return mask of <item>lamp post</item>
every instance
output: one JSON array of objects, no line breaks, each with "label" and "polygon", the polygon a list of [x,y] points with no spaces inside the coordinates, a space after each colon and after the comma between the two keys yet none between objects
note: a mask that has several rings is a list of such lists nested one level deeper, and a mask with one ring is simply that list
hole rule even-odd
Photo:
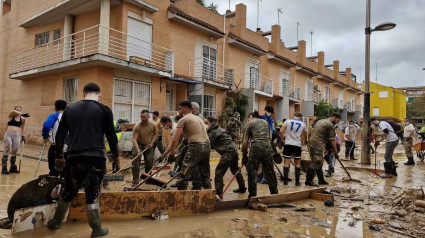
[{"label": "lamp post", "polygon": [[364,100],[363,123],[362,147],[361,162],[363,164],[370,164],[370,146],[369,148],[370,140],[370,121],[369,123],[370,117],[370,36],[373,31],[384,31],[392,29],[396,26],[396,24],[387,22],[381,24],[377,26],[372,30],[370,26],[371,10],[371,0],[366,0],[366,24],[365,33],[366,37],[365,52],[365,85]]}]

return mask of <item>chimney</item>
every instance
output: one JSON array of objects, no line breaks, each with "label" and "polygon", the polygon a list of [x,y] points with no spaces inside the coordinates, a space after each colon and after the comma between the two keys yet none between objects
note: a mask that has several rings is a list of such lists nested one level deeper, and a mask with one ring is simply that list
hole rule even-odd
[{"label": "chimney", "polygon": [[271,51],[278,53],[278,50],[281,46],[281,40],[280,36],[281,34],[281,27],[278,25],[274,25],[272,26],[271,41]]},{"label": "chimney", "polygon": [[247,6],[243,4],[241,3],[236,5],[235,16],[236,14],[235,29],[240,36],[242,29],[246,28],[246,22]]},{"label": "chimney", "polygon": [[346,68],[346,73],[347,83],[349,84],[351,81],[352,77],[351,72],[351,68]]},{"label": "chimney", "polygon": [[334,61],[333,62],[333,67],[334,75],[334,79],[336,80],[339,74],[339,62],[340,61],[336,60]]},{"label": "chimney", "polygon": [[297,59],[297,63],[303,64],[304,60],[306,56],[306,42],[303,40],[299,40],[301,41],[298,41]]},{"label": "chimney", "polygon": [[318,71],[319,73],[323,73],[323,70],[325,66],[324,65],[325,55],[323,51],[319,51],[321,52],[318,52]]}]

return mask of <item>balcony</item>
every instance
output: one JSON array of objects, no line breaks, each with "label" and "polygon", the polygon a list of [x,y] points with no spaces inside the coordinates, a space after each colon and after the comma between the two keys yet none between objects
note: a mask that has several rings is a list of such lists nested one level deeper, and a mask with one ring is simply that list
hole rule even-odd
[{"label": "balcony", "polygon": [[332,99],[332,101],[331,105],[334,107],[338,107],[338,99],[336,98],[337,99]]},{"label": "balcony", "polygon": [[288,82],[281,82],[279,85],[279,95],[284,97],[288,97],[289,99],[289,101],[296,102],[300,102],[301,100],[301,89],[292,84],[291,84]]},{"label": "balcony", "polygon": [[162,76],[169,77],[173,75],[174,61],[174,52],[170,50],[116,30],[98,25],[96,25],[37,47],[17,53],[13,54],[11,60],[11,72],[9,77],[13,79],[24,79],[59,72],[81,68],[81,63],[85,66],[98,65],[127,70],[154,76]]},{"label": "balcony", "polygon": [[227,66],[219,63],[215,61],[204,57],[192,59],[189,60],[189,77],[190,77],[198,81],[200,81],[216,86],[229,89],[233,86],[234,82],[234,70]]},{"label": "balcony", "polygon": [[317,90],[313,90],[313,100],[315,103],[319,103],[323,98],[322,99],[322,94],[321,92]]},{"label": "balcony", "polygon": [[254,89],[256,94],[258,94],[269,97],[273,97],[273,80],[262,75],[255,73],[248,73],[242,75],[242,80],[245,82],[244,87]]}]

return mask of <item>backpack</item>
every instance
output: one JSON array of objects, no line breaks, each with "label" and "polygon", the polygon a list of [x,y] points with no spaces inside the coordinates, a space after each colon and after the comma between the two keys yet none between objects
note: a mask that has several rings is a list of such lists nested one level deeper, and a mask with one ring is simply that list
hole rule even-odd
[{"label": "backpack", "polygon": [[402,125],[398,123],[391,121],[385,121],[390,124],[390,125],[393,129],[393,131],[402,141],[403,139],[403,137],[404,129]]}]

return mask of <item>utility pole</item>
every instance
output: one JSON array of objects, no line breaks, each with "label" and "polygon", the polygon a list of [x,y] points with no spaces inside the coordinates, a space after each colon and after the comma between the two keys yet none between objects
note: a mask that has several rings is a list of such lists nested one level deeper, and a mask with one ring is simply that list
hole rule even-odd
[{"label": "utility pole", "polygon": [[259,9],[260,5],[259,2],[263,0],[257,0],[257,31],[259,31],[260,30],[259,25]]},{"label": "utility pole", "polygon": [[280,14],[283,13],[282,10],[282,8],[279,8],[277,9],[278,13],[278,24],[280,27]]},{"label": "utility pole", "polygon": [[311,56],[313,56],[313,52],[312,48],[313,44],[313,31],[310,31],[311,39]]},{"label": "utility pole", "polygon": [[299,40],[298,34],[299,30],[298,29],[300,24],[297,20],[297,45]]},{"label": "utility pole", "polygon": [[376,63],[376,79],[375,79],[377,83],[378,81],[378,64],[376,61],[375,65]]}]

